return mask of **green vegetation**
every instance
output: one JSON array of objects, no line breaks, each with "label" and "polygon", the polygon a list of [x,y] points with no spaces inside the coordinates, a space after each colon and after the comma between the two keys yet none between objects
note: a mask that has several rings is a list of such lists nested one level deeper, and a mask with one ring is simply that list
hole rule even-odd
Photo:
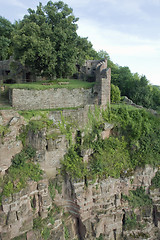
[{"label": "green vegetation", "polygon": [[[46,135],[46,139],[55,139],[58,137],[59,133],[55,131],[54,127],[53,120],[48,119],[48,111],[21,111],[20,114],[25,117],[28,121],[28,124],[22,128],[20,135],[19,134],[18,139],[22,141],[24,147],[26,144],[26,138],[29,131],[31,131],[36,134],[37,133],[43,129],[46,129],[47,134]],[[38,120],[30,120],[33,116],[38,118]]]},{"label": "green vegetation", "polygon": [[48,118],[48,114],[51,112],[57,111],[70,110],[76,110],[81,107],[70,107],[68,108],[60,108],[50,109],[46,109],[30,110],[22,110],[17,112],[24,117],[27,121],[31,120],[31,119],[36,117],[39,118]]},{"label": "green vegetation", "polygon": [[53,202],[55,197],[56,191],[54,190],[57,190],[60,195],[62,192],[62,179],[61,181],[60,177],[55,177],[57,178],[51,179],[49,181],[49,187],[48,185],[49,192],[52,200]]},{"label": "green vegetation", "polygon": [[33,219],[33,229],[39,232],[40,234],[45,240],[50,239],[51,235],[51,229],[52,229],[58,214],[61,213],[62,213],[62,209],[54,204],[53,203],[52,209],[48,209],[48,217],[44,219],[42,219],[39,215],[37,218]]},{"label": "green vegetation", "polygon": [[152,204],[152,200],[149,197],[145,192],[145,190],[141,187],[139,188],[135,189],[137,190],[132,190],[129,192],[129,196],[127,196],[123,195],[123,199],[128,201],[129,205],[133,208],[141,207],[146,206],[150,206]]},{"label": "green vegetation", "polygon": [[153,109],[160,110],[160,91],[157,87],[153,86],[150,85],[149,82],[145,76],[140,76],[136,73],[134,74],[133,75],[128,67],[124,67],[118,66],[112,63],[111,65],[112,67],[112,71],[111,80],[114,85],[118,86],[121,92],[122,96],[126,96],[130,99],[135,103],[139,105],[141,105],[147,108],[151,108]]},{"label": "green vegetation", "polygon": [[52,181],[50,179],[48,188],[50,195],[50,196],[52,200],[53,202],[55,197],[56,192],[55,191],[55,187]]},{"label": "green vegetation", "polygon": [[70,234],[69,236],[69,231],[65,224],[66,223],[63,223],[64,227],[64,234],[65,240],[69,240]]},{"label": "green vegetation", "polygon": [[145,75],[140,76],[138,73],[131,73],[131,72],[128,66],[123,67],[113,63],[110,58],[110,57],[106,51],[102,50],[101,50],[96,54],[98,54],[97,59],[100,59],[107,58],[108,63],[108,67],[110,67],[112,71],[111,72],[111,83],[118,87],[120,91],[122,96],[126,96],[138,105],[141,105],[147,108],[151,108],[160,111],[160,87],[158,86],[154,86],[150,85]]},{"label": "green vegetation", "polygon": [[[0,110],[4,110],[11,109],[11,107],[9,103],[9,88],[4,85],[3,82],[1,85],[1,79],[0,82]],[[4,86],[4,90],[2,92],[1,86],[3,88]]]},{"label": "green vegetation", "polygon": [[13,25],[7,20],[2,17],[0,19],[0,43],[1,49],[0,53],[2,60],[7,59],[12,55],[24,65],[30,68],[32,72],[38,75],[50,77],[65,77],[72,76],[76,69],[76,64],[82,65],[85,59],[92,59],[96,57],[97,53],[92,47],[92,44],[85,38],[81,38],[77,33],[77,24],[78,18],[75,17],[71,8],[66,4],[61,1],[55,2],[49,1],[44,7],[40,2],[36,10],[29,8],[27,13],[22,20],[16,21],[14,25]]},{"label": "green vegetation", "polygon": [[111,84],[111,102],[114,103],[119,103],[121,99],[121,93],[117,85],[116,87],[114,84]]},{"label": "green vegetation", "polygon": [[152,114],[144,109],[137,109],[133,107],[129,106],[119,105],[114,105],[108,110],[103,112],[103,118],[108,122],[114,123],[115,135],[124,136],[125,141],[127,142],[127,146],[130,154],[130,159],[131,165],[134,169],[137,166],[143,166],[146,164],[150,164],[154,166],[158,166],[159,164],[160,148],[159,150],[160,142],[160,118],[157,116],[152,115]]},{"label": "green vegetation", "polygon": [[27,111],[26,110],[22,111],[19,111],[17,112],[25,118],[25,120],[29,121],[34,117],[36,117],[46,119],[48,115],[49,111],[50,110],[27,110]]},{"label": "green vegetation", "polygon": [[41,234],[44,240],[47,240],[49,238],[50,234],[50,229],[48,227],[44,227],[44,229],[43,229]]},{"label": "green vegetation", "polygon": [[160,171],[157,171],[155,176],[152,180],[152,184],[151,188],[160,188]]},{"label": "green vegetation", "polygon": [[36,230],[40,231],[40,233],[44,240],[47,240],[49,238],[50,234],[50,229],[51,228],[47,227],[48,217],[47,219],[43,219],[40,217],[38,217],[34,219],[33,222],[33,229]]},{"label": "green vegetation", "polygon": [[3,196],[9,197],[12,194],[18,192],[23,188],[26,186],[26,182],[30,179],[34,181],[40,181],[38,180],[42,179],[42,175],[43,173],[38,164],[35,164],[33,161],[34,156],[35,158],[35,151],[34,149],[30,147],[25,147],[20,153],[15,155],[12,160],[12,164],[10,168],[8,169],[7,173],[4,177],[1,183],[1,186],[3,190],[1,194],[1,198]]},{"label": "green vegetation", "polygon": [[64,160],[61,161],[62,167],[62,172],[67,172],[71,178],[76,179],[81,179],[85,176],[86,172],[87,171],[84,163],[82,157],[80,157],[73,146],[70,149],[69,147],[68,153],[65,155]]},{"label": "green vegetation", "polygon": [[[78,88],[83,88],[88,89],[86,88],[91,88],[96,84],[93,82],[89,82],[72,79],[57,79],[53,81],[44,82],[42,81],[29,83],[13,84],[8,84],[6,85],[10,88],[19,89],[38,90],[44,90],[54,88],[54,89],[61,88],[73,89]],[[66,81],[66,85],[65,83]]]},{"label": "green vegetation", "polygon": [[[84,137],[79,136],[75,144],[71,144],[69,149],[62,162],[62,171],[67,173],[76,180],[83,179],[87,182],[86,179],[105,178],[109,176],[117,178],[121,176],[122,177],[132,174],[134,169],[139,166],[143,166],[150,163],[153,166],[159,166],[160,147],[160,121],[159,117],[153,115],[149,112],[143,109],[137,109],[131,106],[119,105],[114,105],[111,107],[104,111],[96,107],[94,113],[89,112],[89,120],[84,131]],[[101,133],[106,122],[114,123],[114,128],[112,136],[107,139],[101,140]],[[88,163],[84,163],[81,155],[81,151],[90,148],[94,151]]]},{"label": "green vegetation", "polygon": [[[152,86],[144,75],[141,76],[137,73],[131,73],[129,67],[123,67],[113,63],[110,58],[107,52],[103,50],[97,52],[92,48],[92,44],[85,38],[81,38],[77,33],[77,24],[78,18],[75,17],[71,8],[66,4],[61,1],[55,2],[50,1],[44,6],[40,3],[36,10],[28,9],[28,14],[25,15],[21,21],[18,21],[12,24],[6,19],[0,16],[0,52],[1,60],[8,59],[11,55],[24,66],[28,67],[32,72],[38,76],[43,76],[47,79],[63,78],[68,78],[65,80],[59,80],[69,82],[68,77],[73,76],[76,71],[76,67],[82,66],[86,59],[102,59],[107,58],[108,62],[108,67],[112,68],[111,77],[112,86],[111,91],[112,102],[119,102],[119,89],[123,97],[126,96],[139,105],[159,111],[160,109],[160,90],[159,86]],[[76,83],[74,79],[72,82],[67,85],[58,85],[56,81],[50,81],[51,85],[42,85],[34,83],[31,84],[15,85],[16,88],[37,89],[47,89],[53,87],[65,87],[70,88],[83,87],[82,83]],[[17,69],[16,62],[11,64],[12,71],[16,73]],[[90,85],[84,87],[92,87]]]},{"label": "green vegetation", "polygon": [[125,226],[124,224],[125,230],[130,230],[137,229],[139,225],[139,223],[137,221],[137,217],[135,213],[133,212],[129,215],[128,213],[127,216],[125,218]]},{"label": "green vegetation", "polygon": [[6,126],[0,125],[0,137],[2,140],[3,142],[3,137],[10,131],[8,126]]},{"label": "green vegetation", "polygon": [[22,240],[26,239],[27,235],[26,233],[24,234],[23,234],[17,237],[13,238],[13,240]]},{"label": "green vegetation", "polygon": [[51,228],[47,227],[48,220],[49,220],[48,218],[44,219],[40,218],[42,217],[38,217],[34,219],[33,222],[33,228],[34,230],[38,230],[43,238],[45,240],[47,240],[49,238],[50,234],[50,229]]},{"label": "green vegetation", "polygon": [[120,177],[122,173],[131,167],[131,166],[129,162],[130,159],[128,150],[126,146],[127,143],[122,139],[124,138],[120,139],[113,137],[108,138],[110,139],[104,139],[106,140],[97,143],[97,147],[96,152],[90,162],[91,171],[93,176],[96,175],[101,178],[105,178],[109,176],[116,178]]},{"label": "green vegetation", "polygon": [[100,235],[97,239],[96,237],[96,240],[104,240],[103,235],[101,233]]},{"label": "green vegetation", "polygon": [[137,233],[134,233],[134,232],[129,235],[132,239],[141,239],[139,238],[144,239],[145,239],[145,240],[151,237],[150,236],[148,233],[145,233],[141,231]]},{"label": "green vegetation", "polygon": [[12,53],[12,48],[11,33],[13,32],[14,28],[14,27],[8,20],[1,16],[0,17],[0,61],[4,60],[9,58],[9,57]]},{"label": "green vegetation", "polygon": [[72,146],[72,130],[75,124],[71,121],[69,121],[66,119],[64,117],[61,112],[61,121],[59,123],[59,128],[62,134],[66,135],[66,139],[68,140],[70,146],[71,144]]}]

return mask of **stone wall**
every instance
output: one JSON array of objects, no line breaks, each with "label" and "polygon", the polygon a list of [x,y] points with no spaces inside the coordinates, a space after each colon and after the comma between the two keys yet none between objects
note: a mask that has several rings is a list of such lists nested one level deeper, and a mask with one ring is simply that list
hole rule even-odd
[{"label": "stone wall", "polygon": [[94,104],[94,98],[93,89],[75,89],[57,88],[59,89],[38,90],[15,89],[10,89],[10,101],[12,106],[17,109],[24,110],[41,109],[64,108],[84,106],[90,104]]},{"label": "stone wall", "polygon": [[107,59],[99,61],[91,60],[86,61],[85,66],[83,66],[82,71],[86,78],[92,75],[93,79],[96,83],[94,87],[89,89],[72,89],[62,88],[43,90],[38,90],[16,89],[10,89],[9,95],[9,99],[12,106],[13,107],[19,110],[45,109],[68,108],[79,107],[83,107],[87,105],[96,104],[105,107],[110,101],[110,93],[111,73],[111,69],[107,69]]}]

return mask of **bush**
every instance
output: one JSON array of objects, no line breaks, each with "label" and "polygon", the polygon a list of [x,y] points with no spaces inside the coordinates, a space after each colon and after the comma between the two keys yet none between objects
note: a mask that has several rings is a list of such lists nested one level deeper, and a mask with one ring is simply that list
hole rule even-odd
[{"label": "bush", "polygon": [[78,179],[82,179],[84,177],[85,173],[85,165],[82,160],[83,160],[82,157],[80,157],[77,153],[74,148],[74,146],[70,146],[72,147],[68,150],[68,152],[65,156],[63,161],[61,162],[62,166],[62,171],[67,172],[71,178]]},{"label": "bush", "polygon": [[150,164],[153,166],[159,165],[160,150],[159,145],[160,147],[160,118],[153,115],[144,109],[137,109],[133,107],[129,106],[119,105],[115,105],[103,112],[103,117],[105,121],[109,122],[114,123],[115,127],[114,128],[114,134],[120,136],[124,136],[125,140],[128,144],[128,149],[130,154],[131,162],[132,167],[134,168],[138,166],[143,166],[146,164]]},{"label": "bush", "polygon": [[122,137],[122,139],[111,137],[108,139],[103,140],[105,141],[101,141],[97,148],[97,150],[90,162],[91,168],[91,175],[96,175],[100,177],[107,177],[109,176],[117,178],[120,177],[121,173],[129,168],[130,168],[129,157],[129,153],[126,147],[127,144]]},{"label": "bush", "polygon": [[123,194],[123,199],[127,200],[130,206],[134,208],[146,206],[150,206],[152,204],[152,200],[149,197],[145,192],[145,190],[141,187],[139,188],[135,189],[137,190],[132,190],[129,192],[129,196],[124,196]]},{"label": "bush", "polygon": [[154,178],[152,180],[152,187],[155,188],[160,188],[160,171],[159,171],[157,172],[156,173],[156,174]]},{"label": "bush", "polygon": [[121,99],[121,93],[119,87],[114,85],[115,84],[111,84],[111,102],[114,103],[119,103]]},{"label": "bush", "polygon": [[8,196],[9,196],[14,193],[19,191],[26,186],[26,183],[28,179],[30,179],[34,181],[38,181],[43,178],[42,177],[43,171],[41,170],[39,165],[34,163],[33,160],[34,155],[35,157],[35,151],[34,149],[30,147],[26,147],[19,153],[14,156],[12,160],[12,164],[7,173],[4,177],[2,184],[2,186],[3,190],[1,195]]},{"label": "bush", "polygon": [[127,215],[125,218],[125,226],[124,224],[125,230],[128,230],[137,229],[138,225],[137,218],[136,214],[133,212],[129,215],[131,216]]}]

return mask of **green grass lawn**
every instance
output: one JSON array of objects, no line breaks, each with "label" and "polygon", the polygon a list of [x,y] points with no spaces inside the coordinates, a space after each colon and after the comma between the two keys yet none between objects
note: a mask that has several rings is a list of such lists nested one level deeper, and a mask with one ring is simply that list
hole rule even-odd
[{"label": "green grass lawn", "polygon": [[42,90],[44,90],[54,88],[66,88],[70,89],[79,88],[85,88],[85,89],[93,87],[95,84],[95,82],[88,82],[75,79],[57,79],[53,81],[42,81],[29,83],[13,84],[7,84],[6,86],[10,87],[8,88],[25,89]]}]

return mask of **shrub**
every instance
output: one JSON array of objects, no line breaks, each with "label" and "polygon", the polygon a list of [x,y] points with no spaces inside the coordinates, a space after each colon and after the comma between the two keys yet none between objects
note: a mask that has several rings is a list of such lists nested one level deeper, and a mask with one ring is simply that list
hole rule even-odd
[{"label": "shrub", "polygon": [[111,102],[114,103],[119,103],[121,99],[121,93],[119,87],[114,85],[115,84],[111,84]]},{"label": "shrub", "polygon": [[155,188],[160,188],[160,171],[157,171],[155,176],[152,180],[152,187]]},{"label": "shrub", "polygon": [[139,188],[135,189],[137,190],[132,190],[129,192],[129,196],[124,196],[123,194],[123,199],[127,200],[130,206],[134,208],[146,206],[150,206],[152,204],[152,200],[149,197],[145,192],[145,190],[141,187]]},{"label": "shrub", "polygon": [[74,148],[74,146],[71,146],[64,158],[65,159],[61,162],[62,166],[62,171],[67,172],[70,176],[71,178],[78,179],[82,179],[84,177],[85,173],[85,165],[82,160],[83,160],[82,157],[80,157],[77,153]]},{"label": "shrub", "polygon": [[26,186],[26,183],[28,179],[30,179],[34,181],[38,181],[43,178],[42,177],[43,171],[41,170],[39,165],[34,163],[33,160],[34,155],[35,157],[35,150],[30,147],[26,147],[19,153],[14,156],[12,160],[12,164],[7,173],[4,177],[2,184],[2,186],[3,190],[1,195],[8,196],[9,196],[14,193],[19,191]]},{"label": "shrub", "polygon": [[136,214],[133,212],[129,215],[131,216],[127,215],[126,214],[125,221],[125,226],[124,224],[125,230],[128,230],[137,229],[138,225],[137,218]]},{"label": "shrub", "polygon": [[160,147],[160,118],[153,115],[144,109],[137,109],[133,107],[129,106],[115,105],[102,112],[104,120],[108,122],[114,123],[115,127],[114,128],[114,134],[120,136],[124,136],[125,140],[128,144],[128,149],[130,153],[131,163],[132,167],[134,168],[138,166],[143,166],[146,164],[150,164],[153,166],[159,165],[160,150],[159,145]]},{"label": "shrub", "polygon": [[91,172],[93,175],[97,174],[100,178],[102,177],[106,177],[111,176],[116,178],[120,177],[122,171],[127,170],[130,166],[129,159],[129,155],[128,151],[126,147],[126,143],[123,138],[121,139],[110,137],[110,138],[100,142],[100,143],[96,148],[96,152],[93,156],[90,163],[91,167]]}]

